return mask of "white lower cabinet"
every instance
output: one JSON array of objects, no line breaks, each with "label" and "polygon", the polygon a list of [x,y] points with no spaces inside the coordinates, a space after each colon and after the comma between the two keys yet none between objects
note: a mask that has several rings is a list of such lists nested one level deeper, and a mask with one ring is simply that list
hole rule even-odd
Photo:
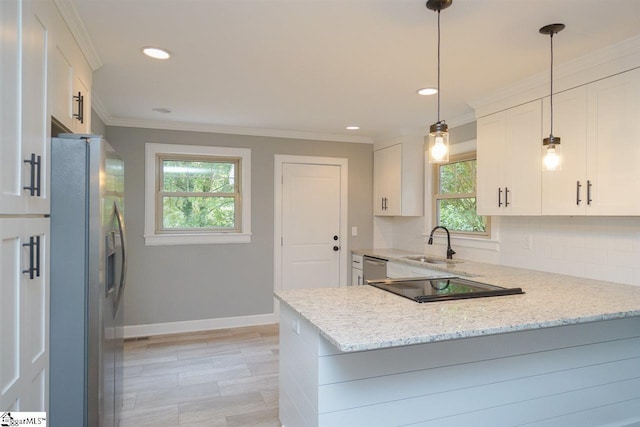
[{"label": "white lower cabinet", "polygon": [[351,285],[354,286],[360,285],[364,285],[363,268],[363,259],[362,255],[352,254],[352,274]]},{"label": "white lower cabinet", "polygon": [[45,412],[48,408],[49,321],[49,269],[47,264],[49,243],[49,218],[0,218],[0,340],[2,344],[0,362],[0,412],[11,411]]}]

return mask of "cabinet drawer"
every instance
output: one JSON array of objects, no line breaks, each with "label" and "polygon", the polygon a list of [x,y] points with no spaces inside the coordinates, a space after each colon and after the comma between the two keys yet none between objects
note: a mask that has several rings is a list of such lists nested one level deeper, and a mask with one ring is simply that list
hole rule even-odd
[{"label": "cabinet drawer", "polygon": [[363,259],[362,255],[360,255],[352,254],[352,268],[354,268],[362,270],[363,266]]}]

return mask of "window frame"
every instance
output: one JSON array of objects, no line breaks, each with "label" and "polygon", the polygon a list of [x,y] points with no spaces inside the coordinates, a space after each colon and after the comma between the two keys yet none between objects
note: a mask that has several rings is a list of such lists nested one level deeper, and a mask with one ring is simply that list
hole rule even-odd
[{"label": "window frame", "polygon": [[[449,164],[473,160],[477,160],[477,155],[476,151],[472,151],[463,153],[452,155],[447,163],[434,164],[432,170],[433,193],[432,196],[432,216],[435,226],[439,225],[438,205],[440,200],[460,199],[473,197],[477,200],[477,173],[476,176],[476,192],[472,193],[440,194],[440,166],[450,165]],[[485,216],[487,219],[486,227],[484,232],[474,232],[468,231],[450,230],[450,234],[453,236],[474,238],[481,239],[491,239],[491,216]]]},{"label": "window frame", "polygon": [[[251,149],[244,148],[183,145],[179,144],[145,143],[145,246],[166,245],[237,243],[249,243],[251,239]],[[236,218],[236,228],[230,230],[214,229],[163,229],[162,222],[161,162],[168,159],[174,160],[194,160],[213,161],[217,160],[237,162],[238,167],[237,174],[237,198],[235,214]]]}]

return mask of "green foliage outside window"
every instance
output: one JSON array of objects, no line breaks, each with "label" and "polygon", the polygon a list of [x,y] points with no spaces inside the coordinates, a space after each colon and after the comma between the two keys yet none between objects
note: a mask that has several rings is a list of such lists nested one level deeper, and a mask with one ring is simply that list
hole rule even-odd
[{"label": "green foliage outside window", "polygon": [[436,195],[437,203],[436,211],[438,219],[438,224],[444,226],[453,231],[480,233],[485,233],[487,228],[487,218],[476,214],[476,159],[448,163],[439,166],[439,194]]},{"label": "green foliage outside window", "polygon": [[194,229],[233,230],[237,229],[239,203],[240,197],[238,187],[238,172],[239,160],[235,159],[206,160],[196,159],[160,159],[160,163],[162,176],[160,192],[160,201],[162,208],[162,226],[164,230],[185,230]]}]

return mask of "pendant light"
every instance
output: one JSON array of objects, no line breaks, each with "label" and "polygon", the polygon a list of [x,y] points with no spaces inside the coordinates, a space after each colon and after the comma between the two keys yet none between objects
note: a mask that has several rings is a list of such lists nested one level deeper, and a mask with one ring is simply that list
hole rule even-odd
[{"label": "pendant light", "polygon": [[429,9],[437,12],[438,16],[438,34],[437,57],[437,122],[430,126],[428,149],[429,157],[429,163],[447,163],[449,160],[449,138],[448,127],[444,120],[440,121],[440,14],[441,10],[448,8],[452,4],[452,0],[428,0],[425,6]]},{"label": "pendant light", "polygon": [[550,36],[551,46],[550,86],[550,134],[548,138],[544,138],[543,145],[547,149],[543,158],[543,170],[548,171],[556,171],[561,170],[561,154],[559,149],[561,138],[553,135],[553,36],[564,29],[566,25],[559,23],[544,26],[538,31],[542,34]]}]

